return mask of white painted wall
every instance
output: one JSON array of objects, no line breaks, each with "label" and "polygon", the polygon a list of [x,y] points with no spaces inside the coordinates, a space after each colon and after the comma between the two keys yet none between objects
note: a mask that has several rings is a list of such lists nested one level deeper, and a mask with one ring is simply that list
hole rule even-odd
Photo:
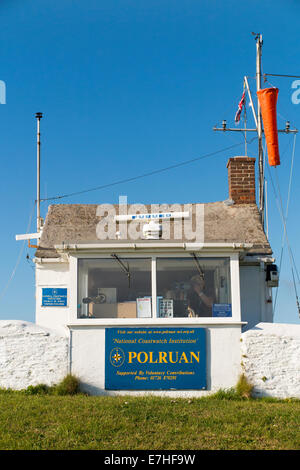
[{"label": "white painted wall", "polygon": [[[39,263],[36,264],[36,324],[59,331],[63,335],[66,330],[66,326],[70,317],[70,278],[69,263],[65,262],[59,262],[55,263],[46,262],[41,264]],[[42,307],[42,288],[55,288],[53,287],[68,288],[68,303],[67,307]]]},{"label": "white painted wall", "polygon": [[240,281],[241,303],[241,320],[247,322],[246,330],[252,328],[257,324],[261,322],[273,322],[273,317],[272,294],[271,289],[267,287],[265,279],[266,275],[264,268],[259,266],[253,266],[249,265],[240,267]]},{"label": "white painted wall", "polygon": [[32,323],[20,321],[0,321],[0,388],[11,388],[17,390],[26,388],[30,385],[44,384],[51,385],[55,384],[62,380],[68,373],[68,359],[69,339],[67,335],[62,336],[53,331],[42,328]]},{"label": "white painted wall", "polygon": [[242,334],[242,358],[245,374],[248,379],[254,386],[254,391],[257,396],[270,396],[280,398],[296,397],[300,399],[300,325],[290,324],[283,324],[259,323],[256,327]]}]

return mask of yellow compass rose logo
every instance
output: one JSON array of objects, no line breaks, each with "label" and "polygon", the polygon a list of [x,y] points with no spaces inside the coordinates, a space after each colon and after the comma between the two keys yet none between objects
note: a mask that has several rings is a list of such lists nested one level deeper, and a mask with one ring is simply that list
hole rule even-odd
[{"label": "yellow compass rose logo", "polygon": [[123,364],[125,359],[125,355],[124,351],[120,348],[113,348],[110,354],[110,362],[113,366],[118,367],[119,367]]}]

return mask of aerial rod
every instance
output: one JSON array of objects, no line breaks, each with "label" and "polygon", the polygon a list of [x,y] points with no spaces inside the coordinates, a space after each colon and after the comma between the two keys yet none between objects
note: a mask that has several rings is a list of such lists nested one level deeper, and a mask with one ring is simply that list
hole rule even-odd
[{"label": "aerial rod", "polygon": [[[257,128],[233,128],[227,127],[227,121],[223,119],[222,123],[222,127],[218,129],[215,125],[213,129],[215,131],[220,131],[227,132],[225,131],[236,132],[244,132],[245,130],[248,132],[257,132]],[[290,122],[286,120],[286,125],[285,129],[278,129],[276,132],[289,134],[290,133],[298,133],[298,129],[291,129],[290,126]],[[264,134],[264,130],[262,128],[262,134]]]},{"label": "aerial rod", "polygon": [[265,81],[266,81],[266,77],[269,76],[277,77],[292,78],[299,78],[300,80],[300,76],[293,75],[279,74],[273,74],[265,73],[263,74],[264,80]]},{"label": "aerial rod", "polygon": [[40,157],[41,153],[40,150],[41,146],[40,135],[40,121],[43,116],[42,112],[37,112],[35,116],[37,120],[37,198],[36,202],[37,206],[37,232],[39,233],[41,229],[40,204]]}]

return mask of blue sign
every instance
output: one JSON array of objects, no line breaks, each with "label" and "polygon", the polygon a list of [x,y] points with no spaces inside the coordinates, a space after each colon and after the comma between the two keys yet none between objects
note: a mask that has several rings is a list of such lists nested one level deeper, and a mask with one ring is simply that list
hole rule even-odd
[{"label": "blue sign", "polygon": [[67,288],[43,288],[42,291],[42,306],[49,307],[49,306],[62,307],[66,307],[67,305]]},{"label": "blue sign", "polygon": [[231,304],[213,304],[212,315],[214,317],[232,317],[232,311]]},{"label": "blue sign", "polygon": [[206,330],[202,328],[106,328],[105,333],[105,389],[110,390],[193,390],[206,389]]}]

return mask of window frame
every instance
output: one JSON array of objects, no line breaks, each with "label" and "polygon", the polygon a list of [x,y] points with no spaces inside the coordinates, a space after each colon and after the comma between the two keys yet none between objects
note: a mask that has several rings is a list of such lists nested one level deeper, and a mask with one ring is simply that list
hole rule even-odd
[{"label": "window frame", "polygon": [[147,319],[135,318],[106,318],[100,319],[91,318],[85,319],[77,318],[78,284],[78,259],[94,259],[109,258],[112,252],[95,253],[78,253],[69,255],[70,267],[70,294],[69,325],[79,325],[120,326],[172,324],[228,324],[241,322],[240,287],[239,264],[239,253],[222,251],[217,253],[210,251],[200,252],[195,249],[195,253],[199,259],[204,258],[229,258],[230,278],[232,317],[196,317],[191,318],[187,317],[167,318],[163,318],[157,317],[156,299],[157,293],[156,267],[157,258],[188,258],[190,252],[174,252],[170,253],[163,251],[155,253],[151,252],[135,253],[115,250],[114,252],[121,258],[146,258],[151,260],[151,290],[153,302],[152,303],[152,317]]},{"label": "window frame", "polygon": [[[120,288],[119,279],[116,274],[120,274],[120,278],[122,278],[124,283],[127,283],[120,267],[117,263],[117,260],[109,255],[101,257],[77,257],[77,297],[78,304],[81,303],[80,299],[84,297],[89,297],[88,291],[87,287],[82,289],[86,292],[80,295],[79,296],[80,284],[84,279],[80,276],[80,260],[89,261],[96,261],[96,264],[100,260],[107,261],[101,265],[101,263],[95,266],[91,263],[87,266],[88,270],[93,269],[100,269],[105,276],[105,269],[112,269],[114,273],[113,280],[116,283],[109,286],[118,289]],[[153,284],[152,275],[153,271],[152,262],[152,258],[148,256],[138,257],[129,257],[118,254],[117,256],[119,261],[125,263],[125,266],[128,260],[142,260],[146,263],[142,267],[148,275],[147,283],[145,284],[147,292],[146,297],[153,297]],[[94,318],[84,314],[82,317],[76,317],[86,319],[90,320]],[[118,300],[115,302],[127,302],[129,299]],[[87,275],[86,279],[88,279],[87,273],[83,270],[81,274]],[[131,265],[130,271],[131,273],[135,272]],[[152,307],[151,310],[151,319],[153,315]],[[138,267],[141,267],[141,263],[138,263]],[[104,317],[101,319],[106,319],[111,317]],[[102,286],[104,290],[106,286]]]}]

